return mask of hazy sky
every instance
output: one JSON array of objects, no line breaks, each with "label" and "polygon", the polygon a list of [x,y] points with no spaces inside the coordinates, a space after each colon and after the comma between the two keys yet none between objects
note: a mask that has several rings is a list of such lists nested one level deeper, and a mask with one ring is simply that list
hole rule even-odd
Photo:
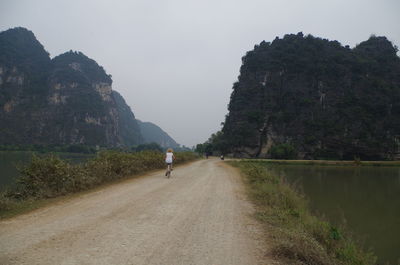
[{"label": "hazy sky", "polygon": [[299,32],[338,41],[351,47],[369,38],[370,34],[383,35],[400,47],[400,0],[245,0],[241,1],[229,0],[128,0],[124,1],[88,0],[0,0],[0,31],[19,26],[30,28],[52,57],[70,50],[78,50],[95,60],[113,77],[113,89],[121,93],[138,119],[155,123],[167,132],[179,143],[191,146],[204,141],[213,133],[219,130],[226,114],[232,85],[237,80],[242,56],[263,40],[271,41],[277,36],[281,37],[285,34]]}]

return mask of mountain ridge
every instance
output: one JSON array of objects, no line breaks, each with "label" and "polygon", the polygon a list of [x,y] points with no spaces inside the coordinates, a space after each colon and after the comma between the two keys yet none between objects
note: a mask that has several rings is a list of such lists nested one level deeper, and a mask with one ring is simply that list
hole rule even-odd
[{"label": "mountain ridge", "polygon": [[[97,145],[108,147],[126,147],[146,143],[133,113],[121,95],[116,91],[112,89],[112,78],[96,61],[88,57],[84,53],[70,50],[51,59],[49,54],[31,31],[20,26],[0,33],[0,144],[11,144],[24,145],[37,144],[41,145],[52,144],[74,144]],[[171,138],[171,143],[177,143]]]},{"label": "mountain ridge", "polygon": [[180,146],[172,137],[158,126],[155,124],[151,122],[144,122],[140,120],[137,119],[138,124],[142,133],[144,139],[144,143],[155,143],[159,144],[162,148],[179,148]]}]

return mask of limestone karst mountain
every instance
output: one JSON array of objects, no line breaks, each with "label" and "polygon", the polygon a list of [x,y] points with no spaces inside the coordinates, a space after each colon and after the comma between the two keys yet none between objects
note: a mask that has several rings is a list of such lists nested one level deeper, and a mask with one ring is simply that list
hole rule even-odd
[{"label": "limestone karst mountain", "polygon": [[143,142],[139,127],[131,110],[124,100],[117,92],[112,90],[112,80],[102,67],[82,53],[70,51],[50,59],[49,55],[31,31],[24,28],[15,28],[0,33],[0,144],[76,144],[97,145],[111,147],[136,145]]},{"label": "limestone karst mountain", "polygon": [[397,55],[397,48],[385,37],[372,36],[352,49],[337,42],[298,33],[286,35],[271,42],[262,42],[244,56],[238,81],[234,83],[229,105],[229,113],[226,118],[222,131],[214,136],[211,142],[224,152],[247,157],[304,158],[347,159],[361,158],[366,159],[389,159],[398,156],[400,139],[400,59]]}]

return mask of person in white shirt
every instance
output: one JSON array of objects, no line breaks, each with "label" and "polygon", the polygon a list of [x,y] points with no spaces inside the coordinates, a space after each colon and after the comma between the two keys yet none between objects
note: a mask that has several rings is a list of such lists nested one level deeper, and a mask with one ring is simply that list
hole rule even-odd
[{"label": "person in white shirt", "polygon": [[172,166],[174,159],[175,161],[175,155],[174,157],[173,150],[170,148],[168,148],[165,158],[165,161],[168,167],[168,164],[171,168],[171,170],[173,170]]}]

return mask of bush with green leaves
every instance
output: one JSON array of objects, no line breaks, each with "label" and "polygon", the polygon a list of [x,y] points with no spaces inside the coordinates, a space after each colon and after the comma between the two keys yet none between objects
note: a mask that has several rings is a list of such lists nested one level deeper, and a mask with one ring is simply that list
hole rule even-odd
[{"label": "bush with green leaves", "polygon": [[162,152],[163,150],[163,149],[159,144],[152,142],[154,143],[148,143],[137,145],[139,146],[132,147],[132,151],[140,152],[141,151],[149,151],[149,150],[153,151],[157,151]]},{"label": "bush with green leaves", "polygon": [[294,159],[297,157],[297,153],[295,147],[287,143],[283,143],[285,144],[280,144],[272,146],[269,152],[271,156],[271,158],[276,159]]},{"label": "bush with green leaves", "polygon": [[70,192],[73,188],[73,176],[71,176],[72,170],[71,171],[72,166],[65,161],[54,155],[50,155],[42,158],[34,154],[29,165],[21,169],[21,175],[17,181],[20,193],[25,197],[52,197]]},{"label": "bush with green leaves", "polygon": [[[52,154],[43,156],[33,155],[31,162],[27,166],[20,168],[21,175],[18,179],[16,189],[0,196],[0,207],[2,203],[8,204],[7,198],[11,199],[20,198],[24,199],[31,198],[49,198],[88,189],[97,185],[115,180],[142,173],[155,169],[165,168],[164,153],[153,151],[146,151],[131,153],[127,153],[115,151],[104,151],[98,153],[93,159],[81,164],[71,164]],[[197,155],[192,152],[175,153],[176,158],[175,163],[177,164],[196,159]]]}]

